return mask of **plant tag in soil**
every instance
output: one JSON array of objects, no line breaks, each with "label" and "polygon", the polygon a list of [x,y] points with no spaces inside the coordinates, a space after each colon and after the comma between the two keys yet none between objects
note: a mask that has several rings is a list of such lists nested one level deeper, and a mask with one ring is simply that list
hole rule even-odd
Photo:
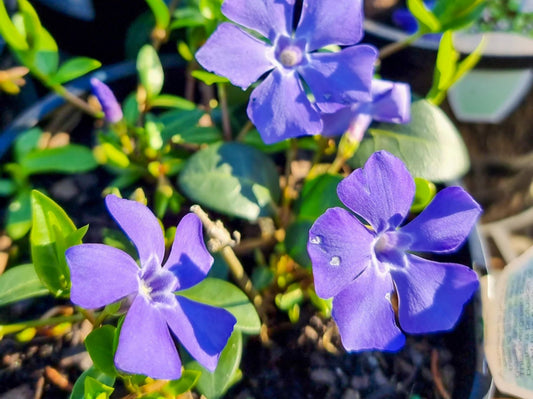
[{"label": "plant tag in soil", "polygon": [[485,350],[490,369],[496,385],[500,391],[523,398],[533,398],[533,246],[531,248],[504,268],[502,272],[497,274],[492,274],[482,280],[483,315],[485,322]]}]

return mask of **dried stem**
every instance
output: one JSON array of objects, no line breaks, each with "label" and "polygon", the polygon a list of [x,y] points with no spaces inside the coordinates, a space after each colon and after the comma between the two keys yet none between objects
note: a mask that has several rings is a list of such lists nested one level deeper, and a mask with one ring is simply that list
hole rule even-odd
[{"label": "dried stem", "polygon": [[209,249],[214,252],[220,252],[228,266],[238,286],[244,291],[251,301],[256,309],[264,325],[266,322],[266,313],[263,308],[263,299],[259,292],[254,288],[251,280],[246,273],[240,261],[235,254],[232,248],[237,242],[239,238],[233,239],[228,231],[224,226],[220,220],[212,221],[204,210],[198,205],[194,205],[189,209],[198,216],[202,222],[210,239],[208,242]]}]

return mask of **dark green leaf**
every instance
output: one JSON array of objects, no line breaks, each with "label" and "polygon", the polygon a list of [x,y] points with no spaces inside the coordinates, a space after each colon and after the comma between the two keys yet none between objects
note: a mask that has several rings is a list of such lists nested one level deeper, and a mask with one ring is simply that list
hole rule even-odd
[{"label": "dark green leaf", "polygon": [[70,246],[81,243],[81,237],[83,229],[77,230],[75,226],[63,209],[52,200],[34,189],[31,196],[32,210],[32,228],[30,238],[32,259],[36,272],[43,283],[51,292],[57,296],[65,294],[70,289],[70,275],[64,254],[64,246]]},{"label": "dark green leaf", "polygon": [[26,154],[37,148],[38,143],[40,138],[42,134],[42,129],[36,127],[26,131],[19,135],[15,141],[14,146],[14,156],[18,163],[20,162]]},{"label": "dark green leaf", "polygon": [[211,85],[215,83],[229,83],[229,80],[227,78],[208,72],[199,70],[191,71],[191,75],[195,78],[203,82],[208,85]]},{"label": "dark green leaf", "polygon": [[86,388],[90,389],[94,387],[89,382],[89,386],[86,387],[86,382],[87,378],[91,378],[108,387],[112,387],[115,382],[115,377],[107,375],[103,373],[93,366],[81,374],[81,376],[77,379],[75,383],[71,394],[69,399],[87,399],[87,395],[91,392],[86,392]]},{"label": "dark green leaf", "polygon": [[247,334],[255,334],[259,333],[261,325],[260,320],[254,307],[245,294],[238,288],[234,285],[226,281],[212,278],[207,278],[198,284],[186,290],[177,292],[180,295],[186,297],[194,301],[226,309],[236,317],[237,321],[235,328]]},{"label": "dark green leaf", "polygon": [[0,197],[6,197],[12,195],[16,192],[17,188],[16,184],[12,180],[6,179],[0,179]]},{"label": "dark green leaf", "polygon": [[36,150],[29,153],[21,159],[20,164],[28,174],[48,173],[52,172],[59,173],[82,173],[94,169],[97,165],[91,150],[87,147],[75,144],[70,144],[65,146],[40,150]]},{"label": "dark green leaf", "polygon": [[311,262],[307,250],[307,246],[309,234],[309,231],[314,221],[306,220],[297,220],[287,228],[285,239],[285,245],[287,254],[299,264],[304,267],[311,268]]},{"label": "dark green leaf", "polygon": [[26,235],[30,230],[32,225],[31,204],[30,192],[28,188],[27,190],[20,191],[17,195],[11,202],[8,207],[6,221],[6,231],[11,238],[17,240]]},{"label": "dark green leaf", "polygon": [[201,371],[201,375],[197,384],[197,389],[209,399],[219,399],[236,380],[235,375],[239,376],[239,366],[242,355],[242,335],[240,331],[235,330],[229,340],[219,359],[217,368],[212,374],[196,362],[192,362],[187,365],[187,369]]},{"label": "dark green leaf", "polygon": [[413,176],[421,177],[434,182],[444,182],[457,179],[466,173],[470,164],[467,150],[458,131],[442,110],[425,100],[419,100],[412,103],[411,114],[411,122],[405,125],[393,124],[380,124],[375,128],[370,129],[368,137],[363,140],[359,149],[349,163],[354,167],[361,167],[371,154],[380,150],[386,150],[403,160]]},{"label": "dark green leaf", "polygon": [[306,219],[311,221],[315,220],[329,208],[336,207],[343,207],[337,195],[337,187],[342,179],[342,175],[322,174],[310,180],[306,180],[302,189],[299,203],[298,218],[299,220]]},{"label": "dark green leaf", "polygon": [[101,67],[101,63],[94,59],[86,57],[76,57],[68,60],[62,64],[57,72],[53,75],[52,80],[55,83],[61,84],[77,78],[86,74],[96,69]]},{"label": "dark green leaf", "polygon": [[145,89],[147,93],[148,99],[155,97],[160,93],[163,86],[164,78],[164,72],[157,53],[155,49],[150,45],[146,44],[140,50],[137,59],[137,68],[141,84]]},{"label": "dark green leaf", "polygon": [[85,346],[96,368],[108,375],[116,377],[117,373],[114,363],[114,354],[113,345],[116,328],[110,325],[106,325],[92,331],[85,339]]},{"label": "dark green leaf", "polygon": [[0,306],[2,306],[25,299],[36,297],[43,296],[49,293],[47,288],[44,287],[36,273],[33,264],[26,264],[10,268],[0,276]]},{"label": "dark green leaf", "polygon": [[275,204],[280,195],[279,178],[276,167],[270,158],[254,148],[240,143],[218,143],[210,146],[198,152],[189,158],[180,174],[179,183],[183,193],[192,200],[222,213],[250,220],[255,220],[261,216],[268,216],[274,214]]}]

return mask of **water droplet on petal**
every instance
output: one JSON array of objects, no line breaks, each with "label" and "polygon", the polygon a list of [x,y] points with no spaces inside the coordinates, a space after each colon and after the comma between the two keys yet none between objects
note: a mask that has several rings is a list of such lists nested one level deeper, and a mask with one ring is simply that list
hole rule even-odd
[{"label": "water droplet on petal", "polygon": [[322,237],[320,236],[315,236],[310,239],[310,242],[313,244],[320,244],[322,241]]},{"label": "water droplet on petal", "polygon": [[333,256],[330,260],[330,265],[335,266],[339,266],[340,264],[340,257],[336,256]]}]

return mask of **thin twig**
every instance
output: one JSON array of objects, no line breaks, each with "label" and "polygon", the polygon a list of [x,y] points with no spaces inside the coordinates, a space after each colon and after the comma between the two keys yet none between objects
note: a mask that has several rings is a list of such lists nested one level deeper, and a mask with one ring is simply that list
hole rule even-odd
[{"label": "thin twig", "polygon": [[438,365],[439,358],[437,349],[433,349],[431,353],[430,366],[431,371],[433,378],[435,386],[441,396],[445,399],[451,399],[450,395],[444,386]]},{"label": "thin twig", "polygon": [[227,142],[232,140],[232,135],[230,118],[227,99],[226,84],[224,83],[217,84],[218,92],[222,114],[222,125],[224,138]]},{"label": "thin twig", "polygon": [[424,35],[419,31],[401,41],[391,43],[385,46],[379,50],[379,55],[377,59],[382,60],[403,49],[407,47]]}]

